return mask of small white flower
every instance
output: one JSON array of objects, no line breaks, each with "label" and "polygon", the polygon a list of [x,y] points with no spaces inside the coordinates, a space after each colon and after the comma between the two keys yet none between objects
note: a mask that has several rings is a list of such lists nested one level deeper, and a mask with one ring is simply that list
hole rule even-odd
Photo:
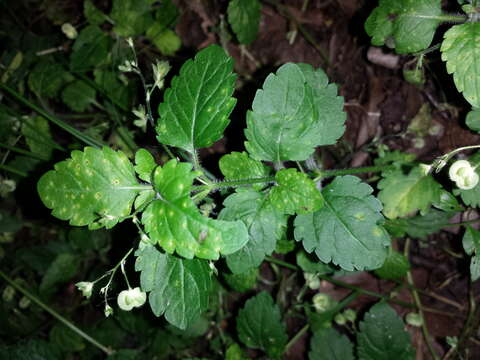
[{"label": "small white flower", "polygon": [[319,289],[320,287],[320,280],[316,274],[306,272],[303,274],[307,287],[308,287],[313,290]]},{"label": "small white flower", "polygon": [[87,299],[91,297],[94,284],[93,282],[79,282],[74,285],[83,293],[81,294],[87,298]]},{"label": "small white flower", "polygon": [[131,48],[135,48],[134,47],[133,39],[130,37],[126,39],[126,40],[128,44]]},{"label": "small white flower", "polygon": [[160,89],[163,87],[164,83],[164,79],[167,74],[171,68],[168,62],[164,61],[157,61],[152,67],[153,71],[154,83],[153,87],[156,87]]},{"label": "small white flower", "polygon": [[130,311],[135,307],[139,307],[143,305],[146,301],[146,293],[141,291],[139,287],[135,288],[121,291],[118,296],[117,299],[118,306],[125,311]]},{"label": "small white flower", "polygon": [[322,313],[328,310],[334,306],[335,306],[335,302],[329,295],[321,293],[317,293],[319,294],[314,295],[313,300],[312,298],[313,305],[315,309],[318,313]]},{"label": "small white flower", "polygon": [[467,160],[456,160],[451,166],[449,170],[449,176],[452,181],[454,181],[459,188],[464,190],[468,190],[473,188],[477,185],[479,180],[479,176],[471,165]]},{"label": "small white flower", "polygon": [[105,317],[108,317],[113,314],[113,308],[107,304],[106,303],[104,311]]},{"label": "small white flower", "polygon": [[67,38],[71,39],[75,39],[78,35],[78,33],[74,26],[69,23],[64,23],[61,28],[62,32],[66,35]]}]

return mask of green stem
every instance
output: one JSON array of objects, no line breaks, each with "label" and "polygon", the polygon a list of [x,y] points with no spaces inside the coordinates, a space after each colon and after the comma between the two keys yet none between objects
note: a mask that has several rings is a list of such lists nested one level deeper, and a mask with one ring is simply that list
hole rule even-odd
[{"label": "green stem", "polygon": [[95,147],[100,148],[105,145],[93,138],[92,138],[71,126],[67,124],[63,121],[50,114],[38,106],[34,104],[17,92],[8,86],[0,82],[0,87],[17,100],[24,105],[28,107],[42,116],[46,118],[46,119],[60,127],[86,144]]},{"label": "green stem", "polygon": [[320,180],[324,178],[335,176],[350,175],[365,173],[374,172],[379,172],[396,169],[394,165],[378,165],[380,166],[361,167],[357,168],[345,169],[323,170],[318,172],[318,174],[315,178],[314,181]]},{"label": "green stem", "polygon": [[[392,302],[405,307],[411,308],[415,308],[415,304],[405,302],[391,298],[382,294],[367,290],[361,288],[342,281],[338,280],[326,275],[317,275],[321,279],[327,281],[335,285],[355,291],[362,294],[370,296],[379,298],[386,301]],[[268,261],[290,269],[298,271],[300,268],[294,265],[268,255],[265,259]]]},{"label": "green stem", "polygon": [[286,345],[285,348],[284,353],[287,353],[292,346],[307,332],[309,328],[309,324],[307,324],[299,330],[291,339]]},{"label": "green stem", "polygon": [[48,159],[42,156],[32,152],[13,146],[11,146],[6,144],[0,143],[0,148],[3,148],[20,154],[25,155],[29,157],[44,161],[47,161]]},{"label": "green stem", "polygon": [[135,186],[128,186],[118,187],[115,189],[124,190],[138,190],[142,191],[153,190],[153,186],[151,185],[139,185]]},{"label": "green stem", "polygon": [[8,165],[6,165],[0,164],[0,170],[2,170],[7,171],[22,177],[27,177],[28,175],[27,173],[17,169]]},{"label": "green stem", "polygon": [[207,185],[192,186],[192,191],[198,191],[209,190],[211,191],[222,188],[245,186],[261,183],[267,183],[275,181],[274,175],[269,177],[265,177],[248,179],[228,180],[221,181]]},{"label": "green stem", "polygon": [[[414,299],[415,304],[422,321],[422,331],[425,341],[430,352],[434,360],[440,360],[433,348],[430,339],[430,335],[426,324],[421,302],[420,298],[414,284],[413,277],[411,271],[412,270],[408,270],[407,275],[407,281],[410,287],[411,292]],[[405,243],[404,256],[408,259],[410,244],[411,241],[410,238],[407,238]]]},{"label": "green stem", "polygon": [[15,282],[4,273],[0,269],[0,276],[9,284],[14,288],[51,315],[67,327],[90,343],[104,352],[108,355],[112,355],[115,351],[103,345],[77,327],[71,322],[58,313],[50,307],[44,303],[34,295]]}]

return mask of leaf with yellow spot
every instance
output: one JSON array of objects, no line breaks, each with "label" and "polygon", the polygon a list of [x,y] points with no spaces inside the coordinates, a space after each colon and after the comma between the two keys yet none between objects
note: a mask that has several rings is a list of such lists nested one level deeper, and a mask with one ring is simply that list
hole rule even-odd
[{"label": "leaf with yellow spot", "polygon": [[232,97],[236,77],[233,73],[233,61],[220,46],[212,45],[199,52],[193,60],[191,59],[184,63],[180,70],[180,74],[172,79],[172,87],[165,91],[164,100],[159,106],[158,110],[160,115],[156,129],[158,142],[178,147],[191,152],[198,148],[208,147],[221,138],[226,127],[229,123],[229,116],[237,100]]},{"label": "leaf with yellow spot", "polygon": [[150,203],[143,214],[142,221],[149,236],[153,243],[158,243],[166,252],[171,254],[175,252],[181,256],[190,259],[195,256],[205,259],[218,259],[220,254],[228,255],[242,248],[248,242],[248,231],[243,221],[228,221],[216,220],[203,216],[191,198],[190,193],[193,181],[200,173],[192,170],[192,165],[188,163],[180,163],[175,160],[171,160],[162,167],[157,167],[153,173],[153,182],[159,198]]},{"label": "leaf with yellow spot", "polygon": [[381,213],[382,207],[381,203],[372,195],[373,189],[358,178],[353,176],[342,176],[337,178],[322,191],[325,203],[321,209],[313,213],[297,216],[294,223],[295,228],[294,233],[296,241],[302,241],[304,248],[308,253],[315,252],[319,259],[326,263],[332,262],[347,271],[372,269],[379,268],[384,263],[390,241],[388,234],[381,225],[384,219]]},{"label": "leaf with yellow spot", "polygon": [[322,195],[314,183],[306,174],[298,172],[296,169],[283,169],[276,173],[275,179],[277,183],[272,189],[269,195],[269,201],[277,211],[286,214],[305,214],[319,210],[324,204]]},{"label": "leaf with yellow spot", "polygon": [[407,175],[400,170],[391,171],[384,174],[384,178],[378,183],[378,187],[381,191],[379,192],[378,197],[384,205],[384,213],[387,218],[394,219],[413,214],[419,210],[424,213],[435,203],[439,203],[442,192],[442,186],[430,175],[426,174],[421,167],[417,166],[410,171]]},{"label": "leaf with yellow spot", "polygon": [[111,228],[130,214],[132,204],[139,191],[138,185],[133,166],[124,153],[120,151],[115,151],[109,148],[97,149],[88,146],[83,151],[73,150],[70,158],[56,164],[55,169],[48,172],[41,177],[37,185],[38,191],[41,199],[46,206],[51,209],[54,216],[63,220],[69,220],[71,225],[81,226],[88,225],[91,230],[102,227]]},{"label": "leaf with yellow spot", "polygon": [[187,260],[159,252],[154,246],[146,245],[135,253],[136,257],[135,270],[141,272],[140,281],[142,290],[149,293],[148,300],[153,312],[157,316],[164,315],[166,320],[173,325],[181,329],[185,329],[197,320],[201,313],[207,310],[212,279],[211,272],[207,261],[198,259]]}]

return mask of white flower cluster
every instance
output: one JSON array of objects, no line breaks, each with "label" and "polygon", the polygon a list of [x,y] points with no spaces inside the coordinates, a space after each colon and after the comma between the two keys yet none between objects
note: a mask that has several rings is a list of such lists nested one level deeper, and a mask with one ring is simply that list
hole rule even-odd
[{"label": "white flower cluster", "polygon": [[455,182],[459,189],[468,190],[473,188],[477,185],[479,180],[479,176],[475,170],[472,166],[469,161],[465,160],[456,160],[451,166],[449,170],[449,176],[451,180]]}]

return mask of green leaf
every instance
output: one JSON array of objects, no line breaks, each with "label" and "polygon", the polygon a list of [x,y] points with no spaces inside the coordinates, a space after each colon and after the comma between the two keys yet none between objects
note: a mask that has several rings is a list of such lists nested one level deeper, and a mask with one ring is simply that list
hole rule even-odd
[{"label": "green leaf", "polygon": [[229,346],[225,354],[226,358],[226,360],[247,360],[250,358],[245,357],[244,353],[238,344],[234,343],[233,344]]},{"label": "green leaf", "polygon": [[307,214],[319,210],[324,204],[323,198],[314,181],[309,178],[305,173],[301,173],[292,168],[290,169],[282,169],[276,173],[275,178],[277,185],[271,189],[268,199],[274,208],[282,213],[291,215],[296,214]]},{"label": "green leaf", "polygon": [[172,254],[175,250],[179,255],[190,259],[196,256],[206,259],[218,259],[220,253],[224,255],[230,254],[242,248],[248,240],[247,228],[242,221],[228,221],[216,220],[202,216],[198,208],[190,197],[190,192],[193,181],[200,173],[192,171],[192,165],[188,163],[179,163],[175,160],[171,160],[162,167],[157,167],[153,173],[154,185],[160,197],[148,206],[142,216],[142,222],[152,241],[159,244],[166,252]]},{"label": "green leaf", "polygon": [[230,274],[224,273],[223,275],[225,280],[229,287],[238,292],[245,292],[255,287],[259,271],[258,268],[252,268],[243,273],[235,274]]},{"label": "green leaf", "polygon": [[42,97],[52,98],[56,97],[61,88],[69,78],[70,74],[66,72],[61,64],[48,60],[44,60],[37,63],[30,73],[28,79],[28,84],[30,89],[39,96]]},{"label": "green leaf", "polygon": [[227,10],[228,20],[240,43],[243,44],[249,44],[255,40],[258,32],[261,14],[261,3],[257,0],[233,0],[229,2]]},{"label": "green leaf", "polygon": [[170,29],[164,29],[164,26],[156,22],[147,30],[146,36],[158,49],[163,55],[170,56],[174,55],[180,48],[182,43],[180,38],[175,32]]},{"label": "green leaf", "polygon": [[101,70],[97,68],[94,72],[95,83],[99,86],[103,93],[114,103],[124,110],[129,111],[135,91],[135,87],[130,84],[126,85],[120,81],[118,75],[112,71],[107,71]]},{"label": "green leaf", "polygon": [[104,14],[93,4],[91,0],[85,0],[84,3],[84,13],[85,17],[91,25],[99,25],[106,21],[106,15]]},{"label": "green leaf", "polygon": [[123,37],[128,37],[142,34],[153,22],[153,18],[151,12],[151,5],[152,1],[148,0],[114,0],[110,17],[114,22],[115,24],[113,29],[116,34]]},{"label": "green leaf", "polygon": [[297,216],[295,220],[295,240],[302,241],[305,249],[308,253],[315,251],[320,260],[326,263],[332,262],[344,269],[351,271],[355,269],[361,270],[378,268],[382,265],[387,255],[387,248],[390,244],[390,240],[386,232],[381,225],[384,219],[381,214],[382,204],[372,195],[373,189],[358,178],[353,176],[342,176],[337,178],[322,191],[325,202],[324,207],[315,213]]},{"label": "green leaf", "polygon": [[392,359],[399,360],[414,360],[414,352],[411,346],[409,333],[404,330],[404,325],[402,321],[388,304],[384,303],[378,303],[371,308],[369,312],[365,315],[364,321],[360,323],[360,330],[357,334],[358,349],[357,349],[359,360],[388,360]]},{"label": "green leaf", "polygon": [[316,331],[311,339],[309,357],[310,360],[354,360],[353,351],[353,346],[349,339],[344,335],[339,334],[334,328],[326,328]]},{"label": "green leaf", "polygon": [[425,172],[419,165],[410,171],[408,175],[403,174],[401,170],[392,171],[385,174],[383,179],[378,183],[378,187],[381,191],[379,192],[378,197],[384,205],[384,215],[390,219],[394,219],[410,215],[418,211],[425,212],[429,209],[432,203],[439,202],[442,191],[441,185],[435,181],[433,177],[425,174]]},{"label": "green leaf", "polygon": [[86,147],[83,152],[75,150],[71,154],[71,158],[55,164],[55,169],[48,172],[41,177],[37,185],[38,191],[41,199],[46,206],[51,209],[54,216],[63,220],[70,220],[70,225],[81,226],[88,225],[91,230],[104,226],[110,228],[117,224],[124,217],[130,214],[132,204],[139,191],[135,187],[139,185],[132,165],[124,153],[105,147],[101,150],[90,147]]},{"label": "green leaf", "polygon": [[244,222],[248,230],[249,239],[246,245],[236,252],[226,257],[227,264],[233,273],[243,273],[249,269],[258,267],[266,256],[271,254],[274,250],[277,242],[285,232],[287,221],[286,217],[271,207],[263,194],[251,190],[230,195],[224,202],[224,208],[219,215],[219,219],[226,220],[233,220],[238,219]]},{"label": "green leaf", "polygon": [[408,234],[409,237],[424,239],[429,235],[437,232],[445,226],[454,215],[453,213],[449,212],[439,211],[431,208],[428,213],[424,215],[420,215],[410,218],[408,218],[389,220],[385,223],[385,228],[395,237],[403,237]]},{"label": "green leaf", "polygon": [[158,142],[178,147],[191,152],[198,148],[208,147],[221,138],[224,130],[229,122],[228,118],[237,100],[232,97],[236,75],[232,74],[233,66],[232,60],[222,48],[216,45],[212,45],[197,54],[194,60],[191,59],[184,63],[180,70],[180,74],[173,79],[171,88],[166,90],[164,96],[164,102],[160,104],[158,109],[160,116],[156,129]]},{"label": "green leaf", "polygon": [[[265,177],[269,175],[270,169],[262,163],[256,160],[250,158],[246,152],[232,152],[221,157],[219,164],[220,170],[227,180],[233,180]],[[266,184],[255,184],[251,187],[259,191],[264,188]],[[242,189],[240,188],[236,190]]]},{"label": "green leaf", "polygon": [[319,260],[315,260],[307,253],[303,250],[297,251],[296,259],[297,265],[305,272],[315,274],[326,274],[334,272],[335,268],[330,265],[323,262]]},{"label": "green leaf", "polygon": [[462,243],[465,251],[467,254],[472,256],[471,258],[470,267],[471,281],[477,281],[480,277],[480,231],[474,230],[471,226],[467,226],[466,231],[463,237]]},{"label": "green leaf", "polygon": [[164,315],[167,321],[178,328],[185,329],[197,320],[201,313],[207,310],[211,283],[211,273],[207,261],[196,259],[188,260],[161,253],[152,246],[148,245],[136,252],[137,259],[135,265],[136,271],[141,271],[140,279],[142,291],[149,292],[149,303],[156,316]]},{"label": "green leaf", "polygon": [[81,80],[78,80],[71,83],[64,88],[62,92],[62,99],[64,103],[74,111],[78,112],[82,112],[87,110],[92,103],[95,102],[96,93],[95,89],[90,86],[85,82]]},{"label": "green leaf", "polygon": [[474,107],[480,107],[480,64],[477,60],[480,56],[480,23],[476,22],[469,22],[467,23],[453,26],[445,33],[443,42],[441,48],[442,58],[447,64],[447,72],[453,75],[457,89],[462,92],[466,100]]},{"label": "green leaf", "polygon": [[372,45],[379,46],[386,44],[395,48],[396,52],[402,54],[416,52],[423,50],[429,47],[431,43],[437,27],[441,22],[433,17],[442,15],[441,0],[380,0],[379,5],[370,15],[365,24],[365,29],[368,35],[372,37]]},{"label": "green leaf", "polygon": [[478,132],[480,132],[480,109],[473,109],[467,114],[466,119],[466,125],[472,130]]},{"label": "green leaf", "polygon": [[337,95],[337,87],[333,84],[328,84],[328,78],[321,69],[314,70],[310,65],[288,63],[279,68],[276,74],[270,74],[265,81],[262,89],[257,91],[251,110],[247,114],[247,127],[245,134],[248,140],[245,144],[246,149],[254,159],[277,162],[289,160],[305,160],[313,153],[315,146],[334,144],[344,131],[344,122],[346,117],[343,111],[343,98]]},{"label": "green leaf", "polygon": [[262,292],[246,301],[244,308],[240,310],[236,320],[237,322],[237,330],[240,340],[247,346],[251,348],[257,348],[262,350],[267,353],[269,357],[279,358],[284,351],[287,340],[287,336],[285,326],[282,322],[279,309],[269,294],[265,292]]},{"label": "green leaf", "polygon": [[19,342],[19,344],[11,346],[0,346],[0,358],[11,360],[59,360],[65,358],[56,346],[46,341],[38,339],[29,339],[28,342]]},{"label": "green leaf", "polygon": [[66,325],[57,324],[50,330],[49,337],[50,341],[58,348],[65,352],[77,352],[81,351],[85,349],[85,344],[82,337],[65,326]]},{"label": "green leaf", "polygon": [[69,253],[60,253],[54,260],[50,265],[42,279],[39,289],[41,293],[46,295],[50,295],[55,292],[57,287],[67,282],[73,278],[76,274],[78,269],[79,261],[78,257],[76,255]]},{"label": "green leaf", "polygon": [[90,25],[81,30],[73,45],[73,51],[70,58],[70,67],[72,71],[79,72],[85,72],[97,67],[106,61],[109,53],[111,40],[97,25]]},{"label": "green leaf", "polygon": [[26,142],[31,152],[32,152],[40,156],[46,160],[50,159],[53,151],[53,147],[52,144],[53,142],[48,121],[44,118],[40,116],[34,117],[29,117],[25,119],[22,125],[22,134],[25,136]]},{"label": "green leaf", "polygon": [[384,263],[380,268],[375,270],[376,275],[377,275],[381,278],[394,280],[403,278],[407,273],[410,268],[410,265],[407,258],[403,255],[391,249]]},{"label": "green leaf", "polygon": [[154,158],[149,151],[143,149],[139,149],[135,155],[135,166],[134,168],[140,179],[141,179],[150,183],[152,182],[152,174],[154,170],[157,165]]}]

